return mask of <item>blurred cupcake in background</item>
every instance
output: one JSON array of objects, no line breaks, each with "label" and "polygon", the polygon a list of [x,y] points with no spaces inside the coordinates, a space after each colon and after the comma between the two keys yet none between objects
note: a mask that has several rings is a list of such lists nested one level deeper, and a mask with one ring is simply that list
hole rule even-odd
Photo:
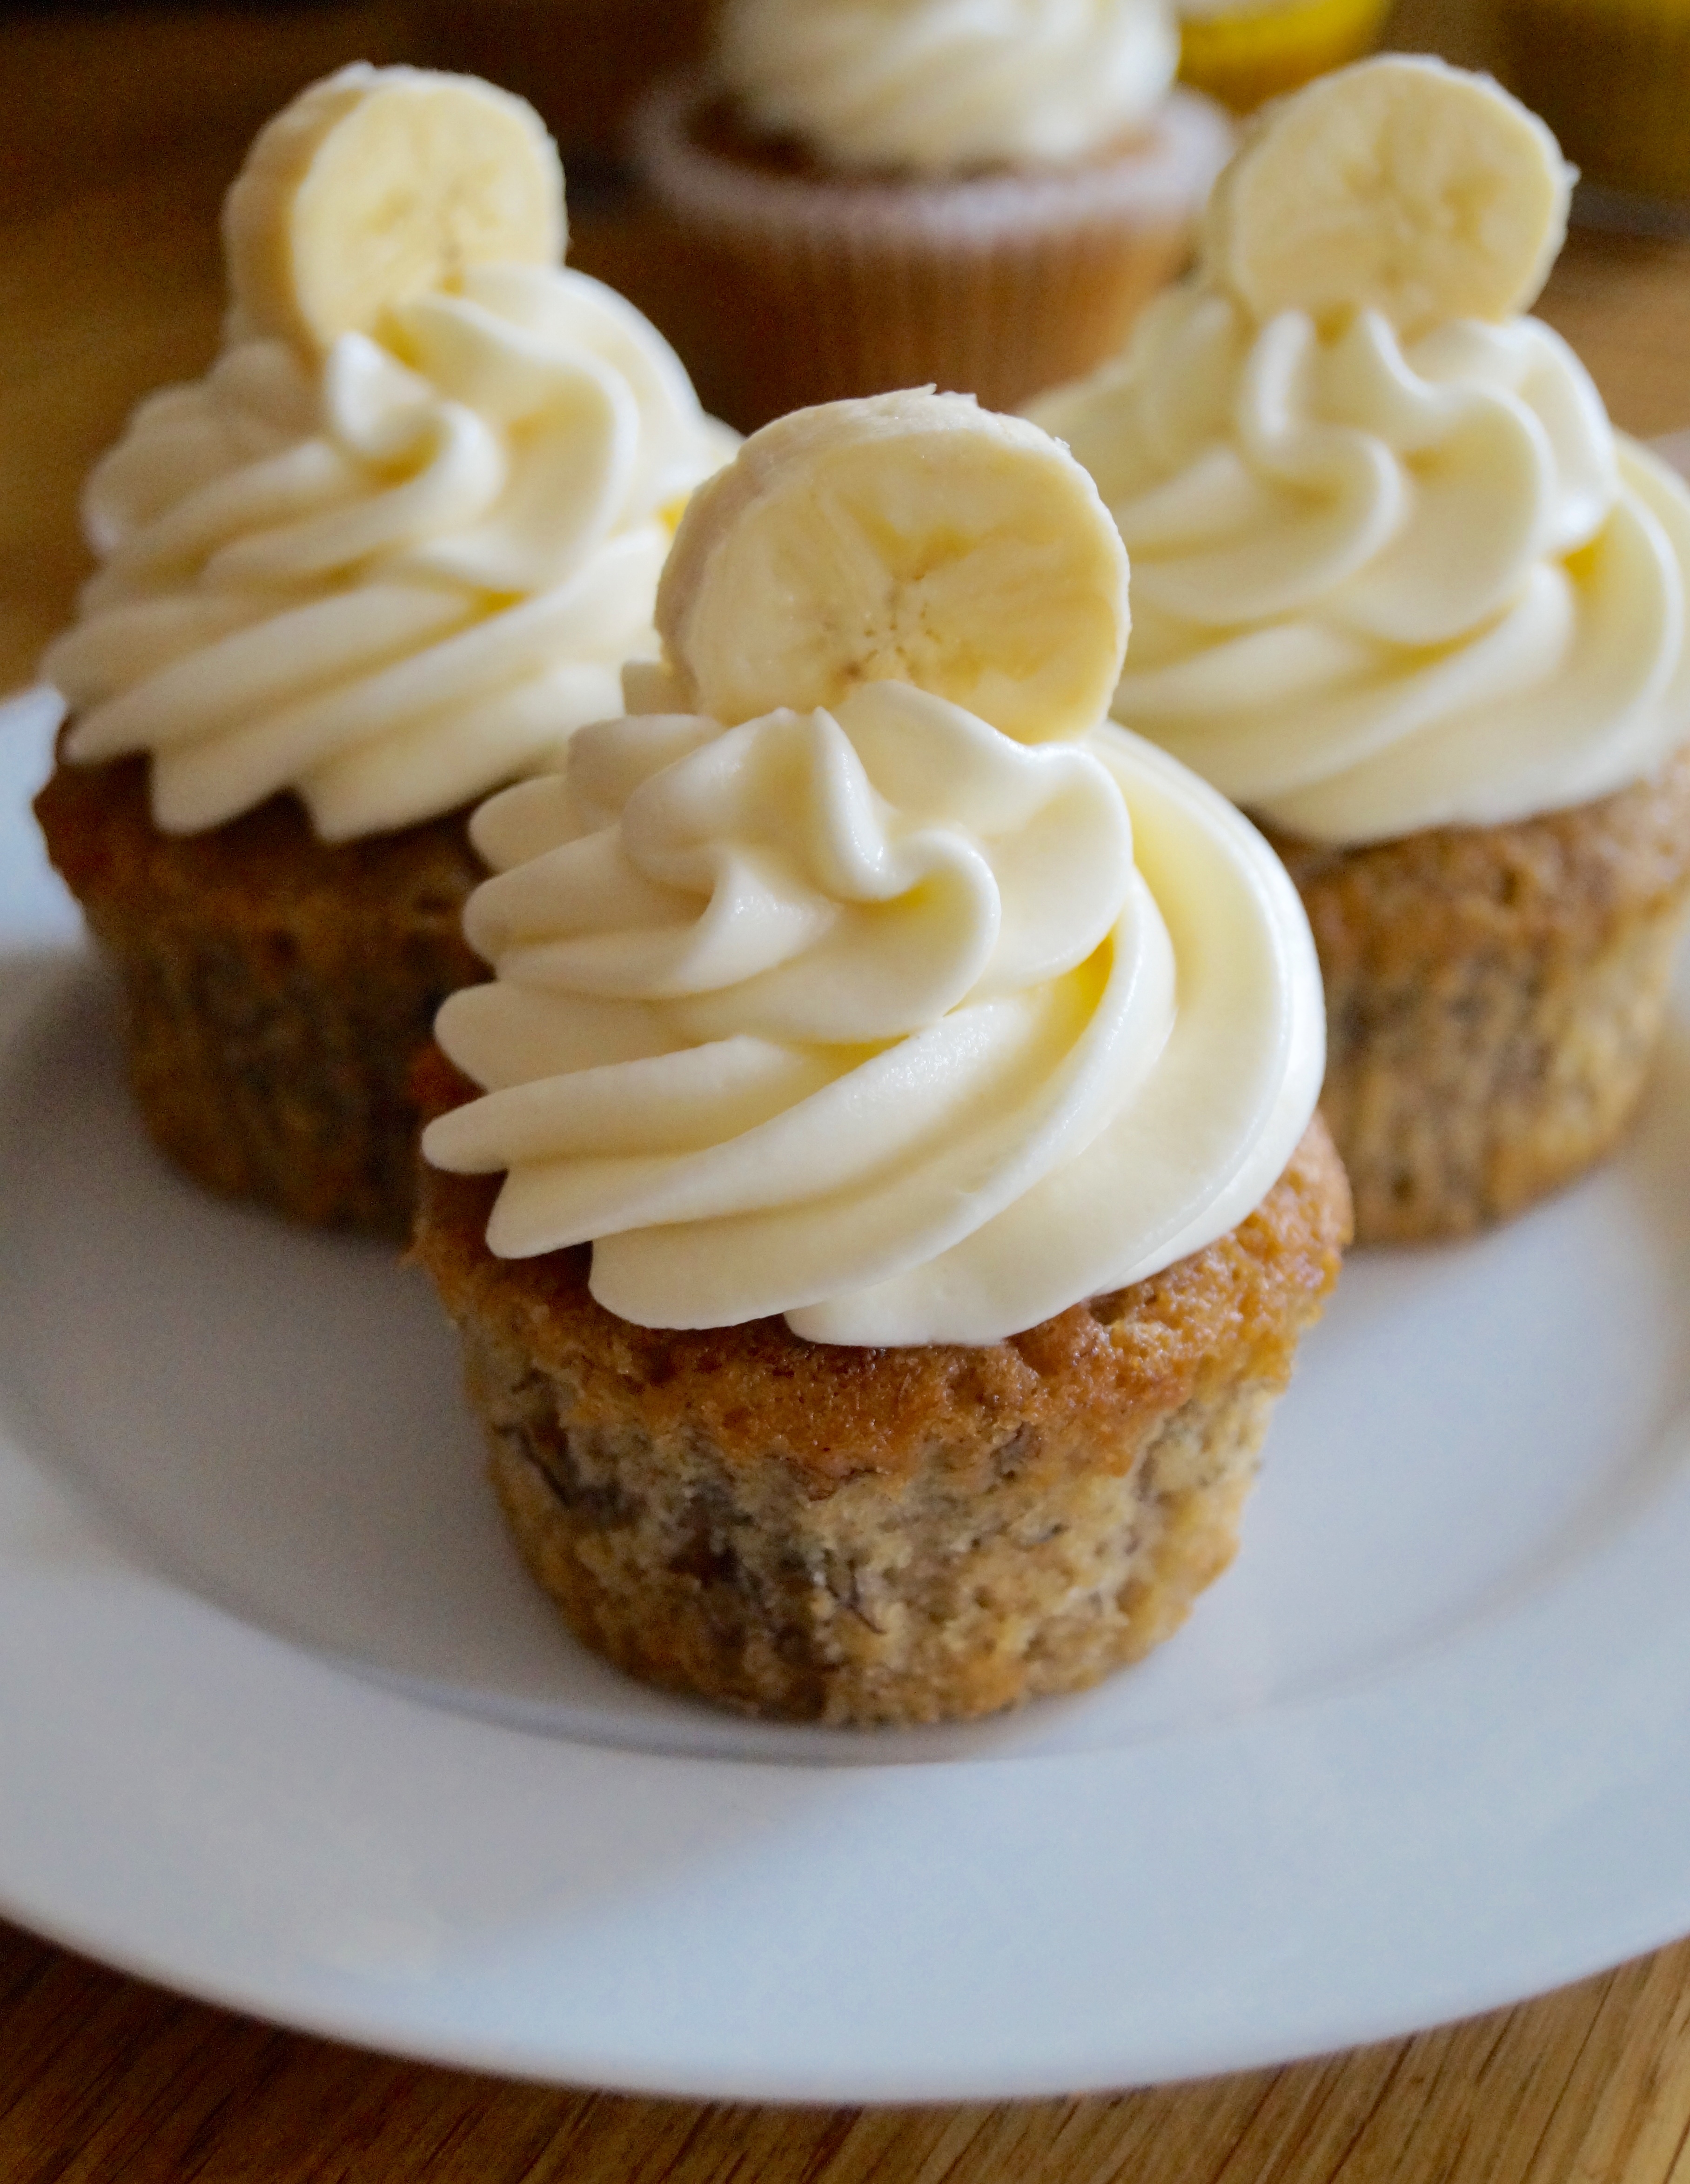
[{"label": "blurred cupcake in background", "polygon": [[1205,99],[1174,89],[1180,36],[1166,0],[999,0],[990,7],[942,0],[725,0],[707,71],[662,86],[643,107],[636,129],[637,165],[672,231],[672,292],[663,311],[709,407],[745,428],[805,404],[930,382],[1001,409],[1089,368],[1117,348],[1141,305],[1185,262],[1197,214],[1230,145],[1225,119]]},{"label": "blurred cupcake in background", "polygon": [[1392,0],[1182,0],[1180,75],[1181,81],[1241,114],[1372,50],[1378,42]]},{"label": "blurred cupcake in background", "polygon": [[1512,88],[1545,118],[1587,183],[1638,198],[1680,204],[1690,215],[1690,5],[1684,0],[1500,0],[1498,25],[1503,43],[1500,66]]}]

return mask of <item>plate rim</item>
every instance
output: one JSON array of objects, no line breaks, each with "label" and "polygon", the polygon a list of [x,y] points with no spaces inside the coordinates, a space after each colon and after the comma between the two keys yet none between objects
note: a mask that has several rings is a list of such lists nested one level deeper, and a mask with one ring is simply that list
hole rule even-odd
[{"label": "plate rim", "polygon": [[[92,1502],[0,1429],[0,1749],[31,1757],[0,1772],[0,1915],[134,1975],[309,2033],[452,2067],[669,2097],[806,2103],[989,2100],[1098,2092],[1267,2065],[1414,2031],[1582,1977],[1690,1930],[1690,1866],[1650,1815],[1690,1802],[1690,1591],[1668,1582],[1690,1553],[1690,1412],[1673,1423],[1674,1475],[1587,1554],[1426,1649],[1341,1684],[1135,1749],[831,1767],[576,1745],[546,1730],[451,1713],[296,1647],[150,1570]],[[158,1880],[187,1859],[214,1867],[277,1795],[252,1746],[256,1714],[282,1718],[323,1778],[290,1819],[429,1871],[442,1847],[400,1792],[453,1758],[465,1801],[448,1834],[475,1827],[540,1861],[511,1903],[543,1914],[519,1933],[449,1916],[463,1875],[436,1870],[417,1903],[449,1922],[433,1968],[386,1930],[310,1958],[291,1930],[317,1914],[309,1865],[258,1907],[193,1923]],[[0,1016],[0,1094],[59,978],[86,959],[36,851],[39,878],[0,910],[0,960],[22,946],[40,969]],[[632,1847],[665,1875],[708,1838],[709,1880],[740,1924],[709,1988],[683,1961],[701,1908],[666,1883],[614,1903],[569,1892],[568,1862],[622,1880]],[[1126,1812],[1137,1831],[1127,1847],[1217,1893],[1185,1914],[1202,1928],[1189,1993],[1168,1992],[1167,1914],[1086,1839]],[[499,2018],[499,1995],[549,2007],[547,1972],[566,1960],[614,2015],[618,1975],[648,2001],[594,2038],[577,2010],[525,2031]],[[137,1889],[121,1900],[76,1864],[91,1785],[109,1810],[130,1799],[123,1857]],[[866,2029],[875,1994],[918,1981],[933,2044],[914,2053]],[[1299,1947],[1321,1908],[1392,1971],[1383,1981],[1346,1953],[1298,1981]],[[834,2026],[771,1975],[782,1951],[807,1970],[860,1953],[835,1986]],[[182,1802],[169,1769],[192,1773],[203,1747],[246,1755],[219,1783],[221,1810]],[[20,790],[39,760],[0,742],[0,831],[25,838]],[[1099,1965],[1136,1950],[1163,1988],[1130,2004],[1107,1993]],[[1411,1808],[1447,1853],[1425,1869],[1380,1819]],[[140,1669],[182,1658],[198,1679],[185,1717],[176,1690],[134,1689]],[[1465,1719],[1496,1738],[1448,1793]],[[574,1836],[554,1844],[523,1798],[567,1805]],[[988,1925],[967,1924],[984,1875],[1008,1874]],[[1565,1674],[1525,1716],[1518,1699],[1547,1658]],[[142,1780],[158,1809],[141,1812],[134,1768],[144,1735],[163,1739]],[[659,1975],[685,1992],[688,2040],[676,2035]],[[1006,1951],[1020,1981],[1001,2009],[986,2008]],[[1478,1769],[1492,1802],[1482,1817],[1464,1808]],[[704,2039],[700,1994],[733,2036]],[[1253,1814],[1224,1809],[1239,1782],[1258,1802]],[[1615,1596],[1638,1604],[1620,1634],[1610,1627]],[[1059,2022],[1082,2001],[1092,2010],[1083,2036]],[[767,1854],[756,1875],[742,1870],[748,1836]],[[617,1953],[645,1950],[642,1989]],[[1164,1809],[1132,1802],[1159,1774]],[[1420,1886],[1447,1892],[1430,1927]],[[805,1850],[819,1819],[826,1858]],[[1209,1834],[1181,1845],[1198,1811]]]}]

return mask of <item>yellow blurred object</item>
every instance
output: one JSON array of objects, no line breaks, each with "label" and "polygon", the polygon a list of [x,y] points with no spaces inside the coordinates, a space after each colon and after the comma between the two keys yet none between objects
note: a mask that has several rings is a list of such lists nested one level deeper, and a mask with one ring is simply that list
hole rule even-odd
[{"label": "yellow blurred object", "polygon": [[1543,116],[1587,181],[1652,198],[1690,201],[1690,0],[1502,0],[1500,26],[1505,43],[1503,72],[1510,87]]},{"label": "yellow blurred object", "polygon": [[1281,4],[1262,5],[1258,3],[1190,14],[1182,20],[1180,76],[1184,81],[1241,114],[1372,50],[1380,34],[1391,0],[1281,0]]}]

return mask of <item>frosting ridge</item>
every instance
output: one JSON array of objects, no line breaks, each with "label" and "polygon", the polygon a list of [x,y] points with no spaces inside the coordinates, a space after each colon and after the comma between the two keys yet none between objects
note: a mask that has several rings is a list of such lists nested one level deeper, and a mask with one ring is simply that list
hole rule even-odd
[{"label": "frosting ridge", "polygon": [[842,1343],[989,1342],[1168,1264],[1235,1226],[1276,1180],[1313,1111],[1322,1067],[1324,1015],[1312,942],[1291,886],[1259,836],[1189,772],[1109,724],[1072,741],[1026,745],[930,692],[867,682],[830,710],[775,712],[733,727],[673,712],[629,716],[581,731],[561,775],[518,784],[482,808],[474,838],[495,873],[471,899],[466,931],[499,975],[445,1004],[437,1036],[486,1095],[429,1126],[426,1156],[448,1169],[507,1173],[488,1240],[505,1256],[594,1242],[593,1291],[610,1309],[643,1325],[713,1326],[783,1312],[799,1334]]},{"label": "frosting ridge", "polygon": [[154,816],[167,832],[217,826],[284,788],[297,790],[327,840],[388,831],[449,811],[555,757],[576,726],[617,710],[620,666],[631,653],[656,649],[650,614],[675,504],[731,453],[734,436],[705,416],[674,352],[631,305],[589,277],[555,266],[485,265],[466,270],[458,288],[393,304],[379,333],[343,332],[319,359],[279,338],[236,337],[203,381],[151,397],[89,481],[84,521],[103,567],[85,589],[79,622],[48,650],[43,666],[76,712],[67,754],[85,762],[150,750]]},{"label": "frosting ridge", "polygon": [[1599,799],[1653,772],[1690,728],[1685,597],[1690,571],[1690,496],[1681,482],[1611,427],[1597,389],[1565,342],[1522,310],[1535,298],[1565,235],[1573,176],[1546,125],[1490,79],[1423,55],[1387,54],[1316,79],[1251,123],[1207,208],[1196,274],[1146,313],[1122,359],[1030,410],[1093,474],[1134,561],[1137,635],[1111,709],[1280,828],[1311,839],[1355,845],[1445,825],[1494,825]]},{"label": "frosting ridge", "polygon": [[1258,322],[1241,303],[1200,279],[1154,304],[1124,358],[1088,382],[1042,399],[1032,413],[1092,471],[1133,558],[1135,638],[1113,710],[1240,801],[1291,833],[1353,844],[1447,823],[1494,824],[1596,799],[1641,777],[1671,752],[1690,724],[1684,592],[1690,566],[1690,495],[1664,466],[1610,427],[1596,388],[1565,342],[1537,320],[1451,320],[1407,339],[1376,309],[1318,321],[1294,309]]}]

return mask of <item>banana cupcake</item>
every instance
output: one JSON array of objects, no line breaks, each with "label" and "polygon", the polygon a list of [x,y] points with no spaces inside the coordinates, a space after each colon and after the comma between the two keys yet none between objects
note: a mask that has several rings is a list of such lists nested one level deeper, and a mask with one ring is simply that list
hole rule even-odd
[{"label": "banana cupcake", "polygon": [[634,1674],[739,1708],[849,1724],[956,1719],[1087,1684],[1165,1637],[1230,1557],[1269,1407],[1335,1275],[1349,1214],[1342,1172],[1317,1118],[1324,1018],[1314,947],[1294,891],[1262,839],[1213,790],[1105,718],[1126,634],[1126,559],[1085,474],[1042,432],[957,398],[921,393],[802,411],[759,433],[688,510],[659,597],[666,666],[628,677],[639,710],[580,732],[561,775],[508,789],[477,813],[472,832],[495,873],[471,899],[466,930],[498,974],[442,1010],[416,1249],[460,1328],[499,1494],[525,1557],[581,1638]]},{"label": "banana cupcake", "polygon": [[468,809],[500,783],[554,763],[577,725],[618,709],[622,661],[655,644],[651,608],[678,504],[735,444],[701,410],[680,363],[648,322],[612,292],[564,268],[564,180],[554,144],[526,104],[475,80],[358,64],[308,90],[260,133],[224,205],[231,307],[222,352],[204,380],[152,396],[91,478],[84,514],[100,569],[43,666],[71,710],[55,774],[36,804],[51,853],[123,978],[131,1082],[157,1143],[199,1180],[310,1222],[404,1231],[414,1193],[416,1117],[407,1073],[444,994],[479,973],[459,929],[463,903],[482,870],[465,832]]},{"label": "banana cupcake", "polygon": [[1113,710],[1261,818],[1301,889],[1319,947],[1330,1009],[1325,1112],[1349,1170],[1363,1241],[1458,1234],[1505,1217],[1581,1172],[1615,1142],[1641,1095],[1690,888],[1690,657],[1685,640],[1690,496],[1675,474],[1611,427],[1591,380],[1563,341],[1525,310],[1563,241],[1570,178],[1548,130],[1492,82],[1420,58],[1390,57],[1326,78],[1266,112],[1216,188],[1196,279],[1157,306],[1118,364],[1035,407],[1094,475],[1133,555],[1138,630]]},{"label": "banana cupcake", "polygon": [[1187,259],[1196,218],[1230,140],[1220,110],[1172,87],[1180,37],[1167,0],[727,0],[719,16],[711,69],[655,93],[635,127],[639,167],[676,238],[666,309],[706,401],[747,429],[800,405],[926,382],[976,393],[987,406],[1004,409],[1113,354],[1140,306]]}]

